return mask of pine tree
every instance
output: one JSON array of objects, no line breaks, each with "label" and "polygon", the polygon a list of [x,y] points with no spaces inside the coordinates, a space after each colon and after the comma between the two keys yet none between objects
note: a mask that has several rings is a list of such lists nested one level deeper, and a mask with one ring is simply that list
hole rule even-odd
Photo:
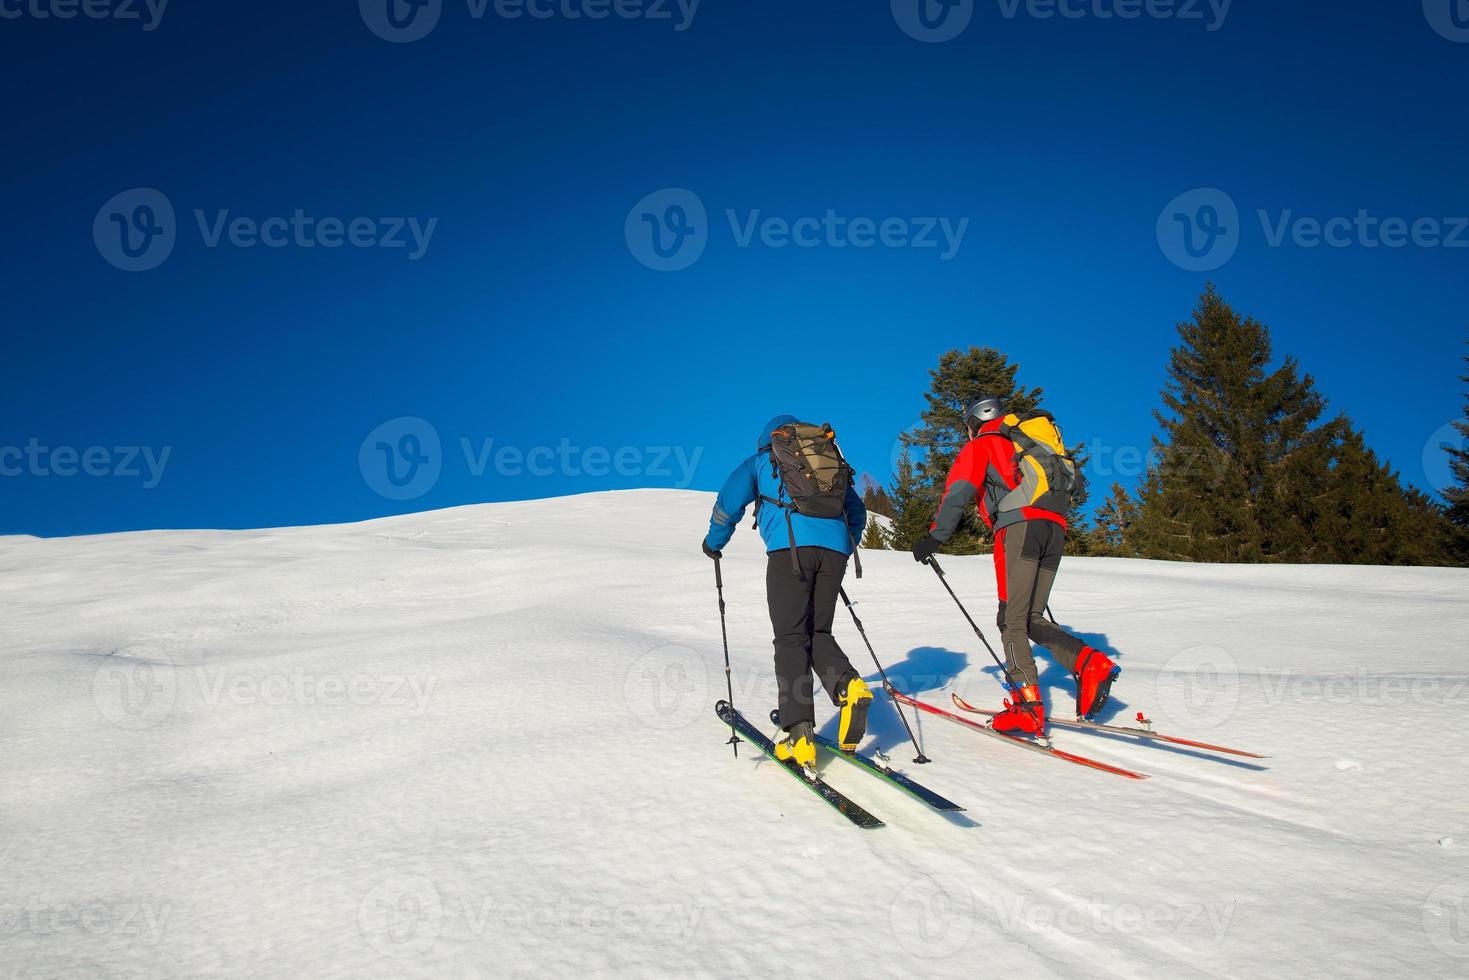
[{"label": "pine tree", "polygon": [[909,550],[928,533],[933,519],[935,502],[920,479],[910,451],[905,447],[899,459],[894,480],[888,492],[894,506],[893,527],[890,536],[890,547],[899,550]]},{"label": "pine tree", "polygon": [[[1456,545],[1463,561],[1469,561],[1469,392],[1465,393],[1465,419],[1454,422],[1454,427],[1466,441],[1466,448],[1446,446],[1445,450],[1449,454],[1451,471],[1457,485],[1445,492],[1450,505],[1447,512],[1448,518],[1459,533]],[[1469,373],[1459,378],[1469,385]],[[1469,366],[1469,356],[1465,356],[1465,363]]]},{"label": "pine tree", "polygon": [[[942,496],[948,472],[969,437],[962,418],[965,406],[981,396],[998,397],[1009,411],[1022,414],[1040,407],[1043,391],[1039,388],[1022,389],[1015,384],[1018,365],[1010,363],[1000,351],[989,347],[971,347],[967,351],[951,350],[941,355],[938,367],[930,372],[931,380],[920,427],[904,438],[905,446],[919,448],[923,458],[913,466],[928,507],[923,533],[927,531]],[[958,530],[946,545],[946,551],[956,554],[972,554],[991,549],[992,537],[969,509]]]},{"label": "pine tree", "polygon": [[1310,531],[1293,518],[1290,491],[1305,492],[1303,477],[1325,466],[1331,433],[1315,425],[1325,407],[1309,375],[1300,376],[1295,360],[1287,357],[1277,370],[1266,372],[1272,354],[1268,329],[1255,319],[1239,317],[1209,284],[1190,321],[1176,326],[1182,343],[1172,350],[1162,399],[1167,412],[1154,412],[1164,435],[1155,441],[1155,460],[1141,486],[1133,540],[1142,557],[1195,561],[1238,562],[1299,560],[1311,541]]},{"label": "pine tree", "polygon": [[1377,457],[1344,414],[1321,423],[1326,402],[1290,356],[1271,372],[1269,329],[1252,318],[1240,318],[1209,285],[1190,321],[1177,326],[1182,343],[1172,351],[1163,399],[1167,413],[1154,413],[1164,431],[1140,491],[1136,517],[1123,541],[1141,557],[1196,561],[1409,564],[1441,564],[1450,561],[1449,526],[1442,510],[1423,493],[1406,488],[1397,474]]},{"label": "pine tree", "polygon": [[1115,482],[1111,489],[1111,494],[1098,510],[1096,517],[1096,526],[1091,535],[1090,554],[1111,557],[1135,557],[1135,550],[1131,544],[1132,529],[1137,519],[1137,504],[1127,490]]},{"label": "pine tree", "polygon": [[885,550],[889,547],[888,542],[888,537],[879,521],[872,518],[874,512],[870,512],[868,524],[861,542],[861,548],[876,550]]},{"label": "pine tree", "polygon": [[864,473],[860,480],[861,491],[864,504],[868,511],[892,519],[895,515],[895,509],[892,501],[887,492],[877,480],[869,474]]},{"label": "pine tree", "polygon": [[1332,464],[1325,483],[1329,489],[1318,497],[1309,518],[1316,545],[1305,558],[1312,562],[1392,565],[1440,565],[1452,562],[1449,546],[1451,531],[1442,509],[1419,491],[1406,489],[1397,474],[1367,446],[1361,434],[1342,417],[1335,421],[1341,436],[1332,447]]}]

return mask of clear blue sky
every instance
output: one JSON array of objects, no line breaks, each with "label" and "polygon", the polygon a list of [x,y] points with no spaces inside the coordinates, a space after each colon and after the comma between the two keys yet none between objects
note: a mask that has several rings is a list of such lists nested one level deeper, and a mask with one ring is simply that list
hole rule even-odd
[{"label": "clear blue sky", "polygon": [[[0,70],[7,84],[0,278],[4,349],[0,414],[0,533],[67,534],[158,527],[241,527],[343,521],[458,504],[637,486],[716,488],[775,412],[833,421],[855,466],[886,478],[896,436],[918,418],[929,370],[945,348],[987,343],[1009,352],[1077,439],[1110,449],[1147,446],[1168,348],[1206,281],[1273,328],[1278,353],[1292,353],[1410,482],[1430,486],[1423,449],[1462,408],[1461,357],[1469,316],[1469,247],[1368,247],[1354,230],[1348,247],[1273,245],[1256,214],[1438,221],[1441,236],[1469,242],[1450,219],[1469,214],[1466,32],[1415,2],[1234,2],[1221,22],[1206,1],[1200,19],[1103,17],[1117,0],[1072,0],[1082,17],[1038,17],[1024,4],[975,2],[967,28],[945,42],[923,43],[903,31],[888,2],[706,2],[657,6],[672,17],[569,18],[586,0],[540,0],[550,18],[475,16],[468,0],[443,0],[437,24],[419,41],[389,43],[383,0],[348,3],[170,3],[155,22],[38,17],[50,0],[1,1]],[[219,218],[290,219],[298,210],[310,218],[372,219],[361,234],[382,235],[402,216],[433,230],[420,258],[408,247],[248,247],[208,240]],[[762,218],[866,218],[917,234],[928,217],[968,222],[957,250],[905,247],[776,246],[739,237],[755,211]],[[1219,188],[1238,209],[1233,257],[1214,270],[1182,269],[1159,242],[1169,202],[1195,188]],[[649,269],[635,204],[666,188],[686,188],[706,210],[698,259],[679,272]],[[167,216],[139,211],[135,188],[156,188],[175,213],[173,250],[151,271],[123,272],[119,220],[158,228]],[[436,455],[411,423],[381,424],[404,416],[425,419],[441,443]],[[815,351],[819,370],[795,370],[786,343]],[[387,453],[398,456],[405,489],[383,482]],[[671,221],[666,194],[642,211]]]}]

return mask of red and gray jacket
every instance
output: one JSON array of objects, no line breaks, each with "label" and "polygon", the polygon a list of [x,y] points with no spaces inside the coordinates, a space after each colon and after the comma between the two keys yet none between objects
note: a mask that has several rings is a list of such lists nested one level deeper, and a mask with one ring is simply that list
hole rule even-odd
[{"label": "red and gray jacket", "polygon": [[979,434],[964,447],[948,474],[945,492],[930,532],[940,541],[947,541],[955,532],[970,501],[977,498],[978,511],[985,524],[997,531],[1025,520],[1050,520],[1066,527],[1065,515],[1039,507],[1001,508],[1001,499],[1019,484],[1015,463],[1015,444],[1000,432],[1004,419],[995,419],[983,424]]}]

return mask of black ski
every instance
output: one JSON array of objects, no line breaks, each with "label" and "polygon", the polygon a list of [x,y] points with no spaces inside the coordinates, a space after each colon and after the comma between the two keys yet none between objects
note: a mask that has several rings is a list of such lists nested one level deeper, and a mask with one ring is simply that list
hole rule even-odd
[{"label": "black ski", "polygon": [[809,773],[794,761],[778,759],[775,754],[775,747],[770,738],[756,728],[727,702],[722,700],[715,705],[716,714],[725,724],[732,725],[736,732],[747,741],[759,748],[765,755],[857,826],[867,830],[884,827],[884,823],[825,782],[818,776]]},{"label": "black ski", "polygon": [[[902,773],[890,768],[885,758],[879,755],[860,752],[848,752],[842,749],[840,744],[824,736],[817,734],[814,741],[833,754],[841,757],[863,769],[885,779],[915,798],[936,810],[947,812],[963,812],[964,807],[945,798]],[[778,723],[777,714],[772,711],[772,721]]]}]

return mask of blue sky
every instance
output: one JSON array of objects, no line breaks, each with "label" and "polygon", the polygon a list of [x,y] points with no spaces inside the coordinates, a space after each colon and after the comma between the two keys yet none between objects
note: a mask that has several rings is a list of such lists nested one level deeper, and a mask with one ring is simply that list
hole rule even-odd
[{"label": "blue sky", "polygon": [[[1428,488],[1441,476],[1423,457],[1462,409],[1461,357],[1469,333],[1468,21],[1449,3],[964,3],[924,29],[906,3],[444,1],[394,36],[385,3],[128,5],[140,19],[43,16],[52,0],[0,0],[6,101],[3,206],[4,388],[0,388],[0,532],[55,535],[153,527],[242,527],[343,521],[476,502],[636,486],[716,487],[751,446],[759,423],[781,411],[835,423],[856,467],[886,478],[898,434],[915,422],[938,354],[952,346],[996,345],[1021,364],[1021,378],[1096,452],[1095,481],[1133,483],[1176,323],[1188,315],[1206,280],[1273,328],[1278,353],[1291,353],[1409,481]],[[790,345],[805,345],[820,370],[795,371]],[[651,249],[652,228],[675,250],[668,261]],[[1338,245],[1318,243],[1310,221],[1329,225]]]}]

